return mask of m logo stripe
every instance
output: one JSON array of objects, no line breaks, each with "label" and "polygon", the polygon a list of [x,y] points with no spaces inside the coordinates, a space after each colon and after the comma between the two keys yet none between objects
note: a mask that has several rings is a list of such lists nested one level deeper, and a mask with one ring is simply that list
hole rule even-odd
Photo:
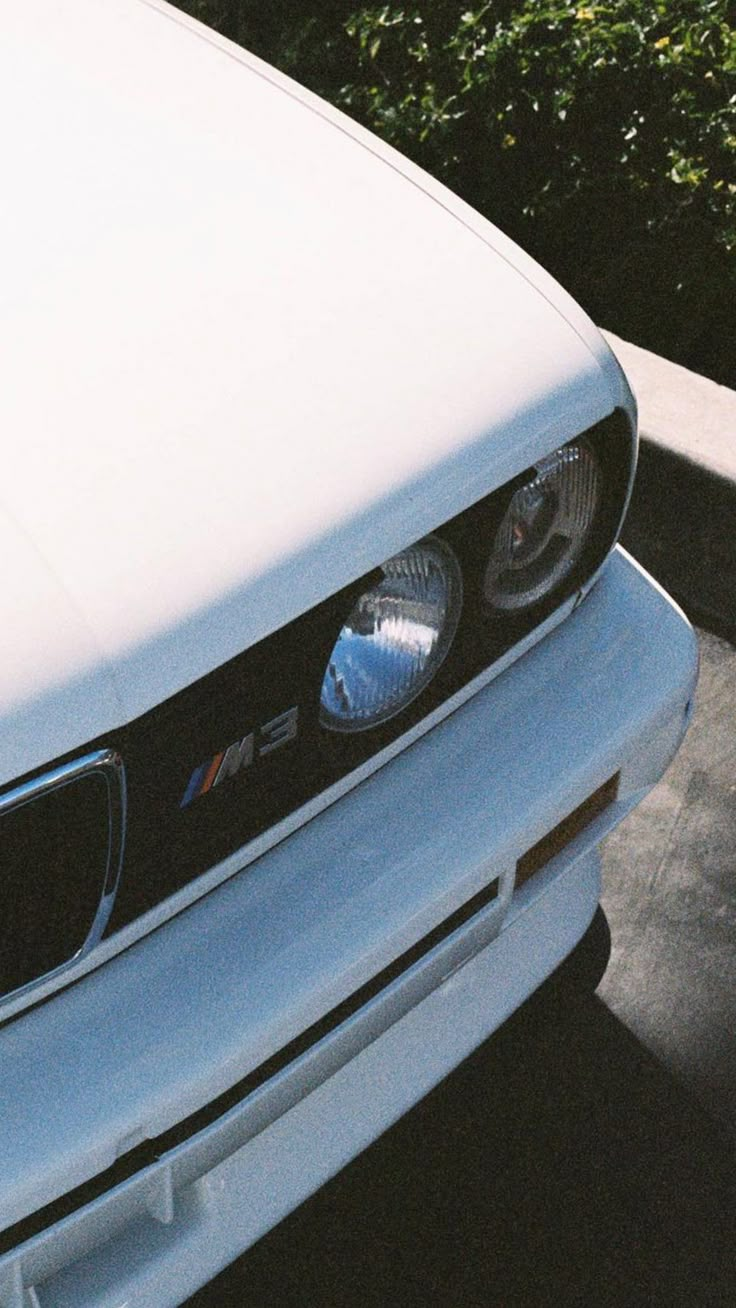
[{"label": "m logo stripe", "polygon": [[221,762],[224,756],[224,750],[214,756],[211,762],[204,782],[201,789],[200,793],[204,794],[210,789],[214,782]]},{"label": "m logo stripe", "polygon": [[186,790],[180,804],[181,809],[189,805],[196,796],[199,790],[199,787],[208,769],[209,763],[205,763],[195,769],[191,777]]},{"label": "m logo stripe", "polygon": [[241,767],[250,765],[253,761],[254,753],[254,741],[253,734],[249,733],[240,741],[229,746],[222,757],[222,761],[213,785],[219,785],[221,781],[227,777],[233,776],[239,771]]}]

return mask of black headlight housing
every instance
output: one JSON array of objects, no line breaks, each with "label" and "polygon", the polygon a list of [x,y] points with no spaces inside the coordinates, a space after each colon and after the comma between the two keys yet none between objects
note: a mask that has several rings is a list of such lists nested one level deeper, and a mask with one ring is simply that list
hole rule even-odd
[{"label": "black headlight housing", "polygon": [[348,738],[326,745],[329,755],[352,755],[356,762],[384,746],[497,661],[590,582],[618,538],[627,502],[636,459],[636,439],[625,413],[618,410],[596,426],[559,447],[468,509],[434,530],[433,536],[447,543],[460,564],[463,587],[463,609],[450,652],[435,676],[413,703],[389,723],[372,729],[360,743]]}]

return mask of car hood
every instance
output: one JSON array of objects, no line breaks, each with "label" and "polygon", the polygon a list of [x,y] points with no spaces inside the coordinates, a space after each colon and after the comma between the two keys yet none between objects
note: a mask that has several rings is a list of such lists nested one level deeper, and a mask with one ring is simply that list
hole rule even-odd
[{"label": "car hood", "polygon": [[279,74],[169,8],[137,0],[79,0],[65,7],[48,0],[6,14],[0,58],[5,206],[0,222],[3,268],[0,415],[6,451],[0,501],[13,576],[3,595],[6,638],[0,674],[0,718],[7,724],[0,776],[14,776],[144,712],[395,552],[631,397],[599,335],[570,298],[495,229],[388,148]]}]

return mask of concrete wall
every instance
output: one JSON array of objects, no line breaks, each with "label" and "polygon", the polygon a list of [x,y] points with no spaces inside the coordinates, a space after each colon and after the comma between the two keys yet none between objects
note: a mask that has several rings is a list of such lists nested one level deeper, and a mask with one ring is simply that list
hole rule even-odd
[{"label": "concrete wall", "polygon": [[606,332],[607,338],[623,366],[638,400],[641,441],[639,471],[632,503],[622,539],[623,543],[662,584],[677,598],[691,617],[733,639],[736,635],[736,392],[720,385]]}]

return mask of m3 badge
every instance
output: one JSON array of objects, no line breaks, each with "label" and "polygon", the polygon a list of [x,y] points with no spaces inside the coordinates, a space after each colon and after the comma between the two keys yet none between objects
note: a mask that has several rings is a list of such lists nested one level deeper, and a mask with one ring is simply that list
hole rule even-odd
[{"label": "m3 badge", "polygon": [[298,707],[294,706],[252,731],[214,755],[194,769],[180,802],[180,808],[186,808],[196,799],[253,764],[255,760],[282,747],[297,737],[298,729]]}]

